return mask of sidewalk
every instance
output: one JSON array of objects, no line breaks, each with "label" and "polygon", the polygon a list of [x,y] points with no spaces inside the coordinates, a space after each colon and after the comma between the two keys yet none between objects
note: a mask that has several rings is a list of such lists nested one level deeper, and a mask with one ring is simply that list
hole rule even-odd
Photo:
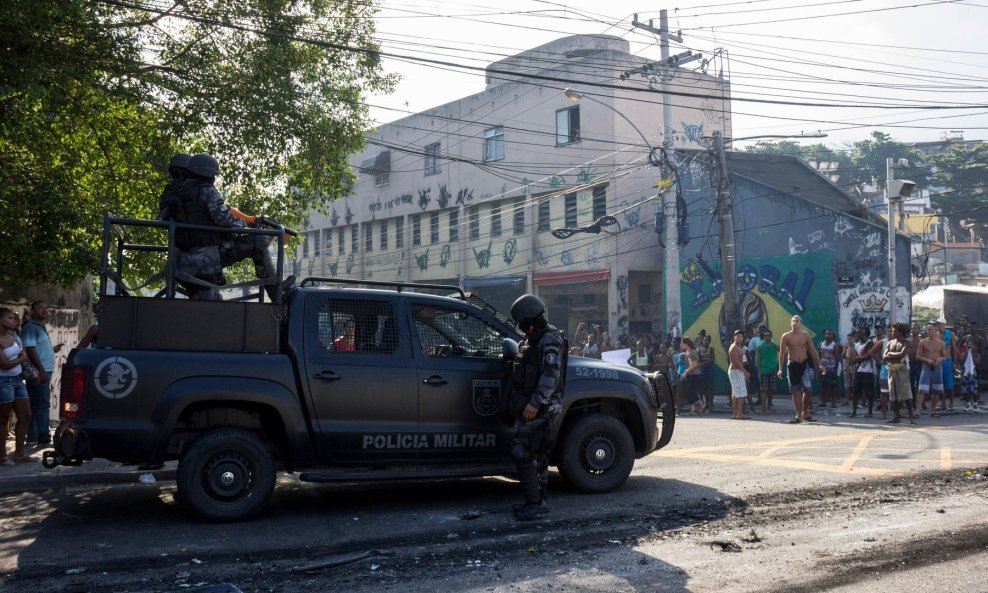
[{"label": "sidewalk", "polygon": [[175,480],[176,462],[171,462],[157,470],[140,470],[134,465],[126,465],[101,459],[86,462],[79,466],[59,466],[53,469],[46,469],[41,462],[44,450],[38,450],[31,453],[32,462],[15,464],[12,461],[13,455],[8,463],[0,466],[0,495],[4,495],[74,486],[96,486],[108,484],[140,483],[142,474],[150,474],[156,481]]}]

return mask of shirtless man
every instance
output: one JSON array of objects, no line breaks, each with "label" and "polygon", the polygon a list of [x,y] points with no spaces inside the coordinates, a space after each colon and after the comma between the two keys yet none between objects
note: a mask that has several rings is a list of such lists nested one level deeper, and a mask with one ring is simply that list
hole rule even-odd
[{"label": "shirtless man", "polygon": [[940,338],[939,331],[934,323],[928,326],[927,336],[918,343],[916,360],[923,365],[919,382],[916,409],[918,415],[923,408],[923,402],[925,394],[930,393],[930,417],[937,417],[936,408],[938,395],[942,401],[944,392],[943,369],[942,363],[949,355],[946,345]]},{"label": "shirtless man", "polygon": [[[783,369],[787,370],[795,413],[795,417],[789,421],[792,425],[806,421],[815,422],[815,418],[809,415],[811,403],[810,389],[812,385],[812,375],[809,365],[810,359],[822,374],[826,373],[826,369],[822,366],[819,355],[813,344],[809,333],[802,329],[802,318],[796,315],[791,318],[791,330],[783,335],[780,342],[778,378],[783,376]],[[788,365],[783,365],[788,357]]]},{"label": "shirtless man", "polygon": [[728,352],[729,364],[728,374],[731,387],[731,402],[734,419],[751,419],[744,412],[744,404],[747,397],[747,381],[751,378],[751,374],[745,367],[743,342],[746,335],[741,329],[734,331],[733,342]]}]

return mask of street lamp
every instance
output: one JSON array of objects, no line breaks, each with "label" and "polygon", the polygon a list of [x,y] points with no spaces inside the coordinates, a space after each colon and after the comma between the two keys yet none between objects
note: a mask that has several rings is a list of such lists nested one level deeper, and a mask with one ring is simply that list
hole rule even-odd
[{"label": "street lamp", "polygon": [[[888,206],[888,249],[890,294],[889,299],[889,325],[895,323],[896,277],[895,248],[895,206],[900,206],[904,198],[909,198],[916,184],[912,181],[894,179],[894,167],[892,158],[887,158],[886,163],[887,172],[886,195]],[[908,166],[908,159],[899,159],[897,163],[901,166]]]},{"label": "street lamp", "polygon": [[[666,330],[673,335],[680,335],[681,307],[679,270],[679,244],[677,206],[677,192],[663,191],[662,196],[662,211],[664,215],[666,244],[664,250],[664,264],[665,280],[664,285],[666,308]],[[642,131],[625,115],[614,107],[595,98],[584,94],[573,88],[565,88],[564,95],[569,99],[575,101],[586,99],[604,106],[619,116],[635,130],[642,139],[648,151],[648,161],[654,167],[662,167],[662,176],[664,182],[668,179],[663,162],[665,155],[657,156],[658,149],[654,148]],[[672,143],[668,122],[665,127],[663,147],[671,150]],[[663,110],[664,120],[668,114],[668,106],[664,105]]]}]

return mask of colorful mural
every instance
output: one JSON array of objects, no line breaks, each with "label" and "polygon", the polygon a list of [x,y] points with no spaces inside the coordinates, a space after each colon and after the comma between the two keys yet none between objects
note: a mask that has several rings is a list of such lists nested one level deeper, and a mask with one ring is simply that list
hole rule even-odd
[{"label": "colorful mural", "polygon": [[[756,333],[759,326],[764,325],[772,330],[777,341],[790,327],[791,316],[798,314],[804,319],[804,328],[813,335],[820,334],[827,328],[838,328],[837,309],[835,305],[836,291],[831,272],[831,253],[808,253],[780,257],[745,260],[738,267],[736,280],[740,297],[739,310],[744,330],[750,329]],[[683,309],[683,336],[696,337],[701,329],[720,338],[716,364],[726,373],[726,353],[734,327],[726,327],[723,315],[724,294],[719,262],[715,263],[698,258],[688,262],[681,274],[681,289]]]}]

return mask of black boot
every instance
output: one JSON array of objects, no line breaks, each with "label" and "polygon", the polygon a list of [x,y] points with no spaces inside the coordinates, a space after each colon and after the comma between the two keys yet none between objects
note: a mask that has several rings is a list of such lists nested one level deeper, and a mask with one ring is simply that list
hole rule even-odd
[{"label": "black boot", "polygon": [[541,502],[526,503],[519,509],[514,512],[514,516],[517,520],[524,521],[532,520],[541,515],[548,513],[548,504],[544,501],[539,501]]}]

